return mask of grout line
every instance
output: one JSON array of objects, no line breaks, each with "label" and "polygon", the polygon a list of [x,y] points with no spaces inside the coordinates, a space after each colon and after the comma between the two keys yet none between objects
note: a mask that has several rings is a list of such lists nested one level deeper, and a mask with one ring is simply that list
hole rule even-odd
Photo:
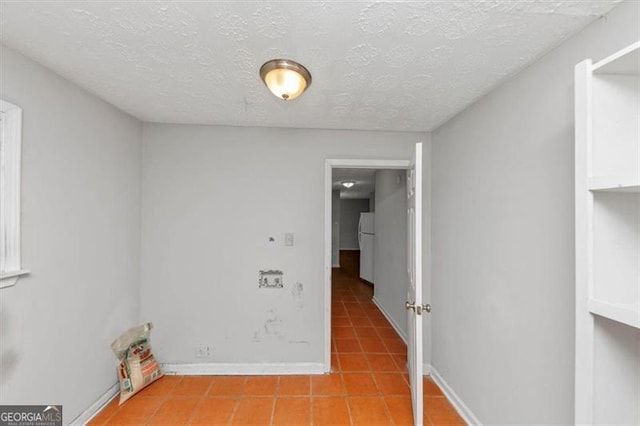
[{"label": "grout line", "polygon": [[310,425],[313,426],[314,422],[313,400],[312,391],[312,380],[313,379],[309,378],[309,387],[308,391],[309,401],[310,409],[309,407],[310,421]]},{"label": "grout line", "polygon": [[395,423],[391,414],[391,412],[387,404],[385,397],[385,395],[384,394],[381,398],[382,400],[383,406],[389,422],[390,422],[390,424],[395,426]]},{"label": "grout line", "polygon": [[174,396],[173,393],[178,385],[185,379],[181,378],[173,387],[170,392],[161,396],[162,400],[162,401],[158,407],[153,413],[148,416],[145,425],[149,423],[153,418],[160,410],[165,403],[170,400],[175,398],[175,394]]},{"label": "grout line", "polygon": [[153,413],[148,416],[146,422],[143,424],[148,425],[153,418],[160,410],[164,403],[170,399],[167,395],[163,401],[159,404],[157,408]]},{"label": "grout line", "polygon": [[196,415],[199,411],[205,400],[207,393],[205,393],[200,399],[200,401],[196,405],[193,410],[191,414],[191,415],[186,423],[188,425],[190,425]]},{"label": "grout line", "polygon": [[231,425],[234,419],[239,407],[240,403],[240,398],[236,398],[235,400],[234,407],[232,411],[231,415],[227,424],[230,425]]},{"label": "grout line", "polygon": [[272,408],[270,420],[269,425],[273,425],[277,400],[277,396],[279,392],[280,382],[280,376],[277,376],[277,381],[274,393],[272,404]]},{"label": "grout line", "polygon": [[120,393],[118,392],[115,396],[108,404],[104,406],[100,412],[96,413],[92,419],[91,419],[90,423],[104,410],[109,406],[107,405],[114,403],[113,401],[119,401],[117,402],[116,402],[117,406],[116,407],[110,415],[104,420],[103,424],[108,424],[111,419],[120,409],[119,402]]},{"label": "grout line", "polygon": [[[349,416],[349,420],[351,425],[354,425],[353,417],[351,412],[350,403],[349,405],[350,399],[350,395],[348,392],[344,398],[344,399],[347,409],[348,414]],[[346,384],[345,386],[345,391],[346,389]]]},{"label": "grout line", "polygon": [[203,395],[203,396],[207,396],[208,395],[210,390],[213,386],[215,379],[215,377],[211,377],[213,378],[211,379],[209,385],[205,391]]}]

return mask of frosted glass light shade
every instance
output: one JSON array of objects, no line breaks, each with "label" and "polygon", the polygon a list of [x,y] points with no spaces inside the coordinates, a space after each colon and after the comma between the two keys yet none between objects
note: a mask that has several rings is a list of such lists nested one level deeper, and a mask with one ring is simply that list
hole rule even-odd
[{"label": "frosted glass light shade", "polygon": [[349,188],[353,187],[355,184],[355,182],[353,181],[345,181],[341,183],[344,187]]},{"label": "frosted glass light shade", "polygon": [[261,77],[268,89],[277,97],[284,100],[291,100],[296,98],[302,94],[311,83],[311,76],[308,70],[303,66],[293,61],[282,59],[276,59],[267,62],[261,66],[260,73]]}]

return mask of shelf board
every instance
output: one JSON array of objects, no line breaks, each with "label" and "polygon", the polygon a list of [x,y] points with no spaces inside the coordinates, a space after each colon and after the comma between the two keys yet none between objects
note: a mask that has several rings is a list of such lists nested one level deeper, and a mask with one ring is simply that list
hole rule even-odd
[{"label": "shelf board", "polygon": [[588,189],[591,191],[627,192],[634,193],[640,193],[640,174],[634,175],[618,175],[610,176],[592,177],[588,179]]},{"label": "shelf board", "polygon": [[603,317],[628,325],[635,328],[640,328],[640,303],[634,304],[619,304],[611,303],[596,299],[590,298],[588,301],[588,308],[591,313]]},{"label": "shelf board", "polygon": [[595,74],[617,74],[640,75],[640,41],[637,42],[594,64],[593,63],[592,69]]}]

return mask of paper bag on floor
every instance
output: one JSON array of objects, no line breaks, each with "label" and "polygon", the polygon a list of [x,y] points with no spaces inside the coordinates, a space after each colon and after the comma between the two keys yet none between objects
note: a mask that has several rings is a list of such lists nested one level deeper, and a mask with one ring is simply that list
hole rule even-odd
[{"label": "paper bag on floor", "polygon": [[150,342],[150,332],[153,326],[152,323],[147,323],[130,329],[113,341],[111,345],[112,350],[120,362],[117,368],[117,373],[119,378],[120,390],[120,405],[145,387],[162,376],[159,366],[152,353]]}]

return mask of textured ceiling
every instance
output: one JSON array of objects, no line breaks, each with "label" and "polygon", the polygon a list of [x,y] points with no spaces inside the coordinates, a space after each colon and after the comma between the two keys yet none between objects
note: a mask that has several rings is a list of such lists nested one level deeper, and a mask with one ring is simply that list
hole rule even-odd
[{"label": "textured ceiling", "polygon": [[[375,191],[375,169],[346,169],[334,168],[332,171],[332,189],[336,190],[340,190],[340,198],[351,199],[357,199],[370,198],[371,194]],[[345,188],[340,184],[344,181],[353,181],[357,184],[350,188]]]},{"label": "textured ceiling", "polygon": [[[518,70],[612,8],[617,1],[541,1],[487,0],[403,2],[342,2],[320,1],[267,2],[220,2],[90,1],[11,2],[2,0],[0,8],[1,42],[26,54],[120,108],[145,121],[158,122],[348,129],[430,131]],[[303,96],[286,104],[267,92],[257,73],[264,61],[282,56],[302,62],[313,74],[313,84]]]}]

